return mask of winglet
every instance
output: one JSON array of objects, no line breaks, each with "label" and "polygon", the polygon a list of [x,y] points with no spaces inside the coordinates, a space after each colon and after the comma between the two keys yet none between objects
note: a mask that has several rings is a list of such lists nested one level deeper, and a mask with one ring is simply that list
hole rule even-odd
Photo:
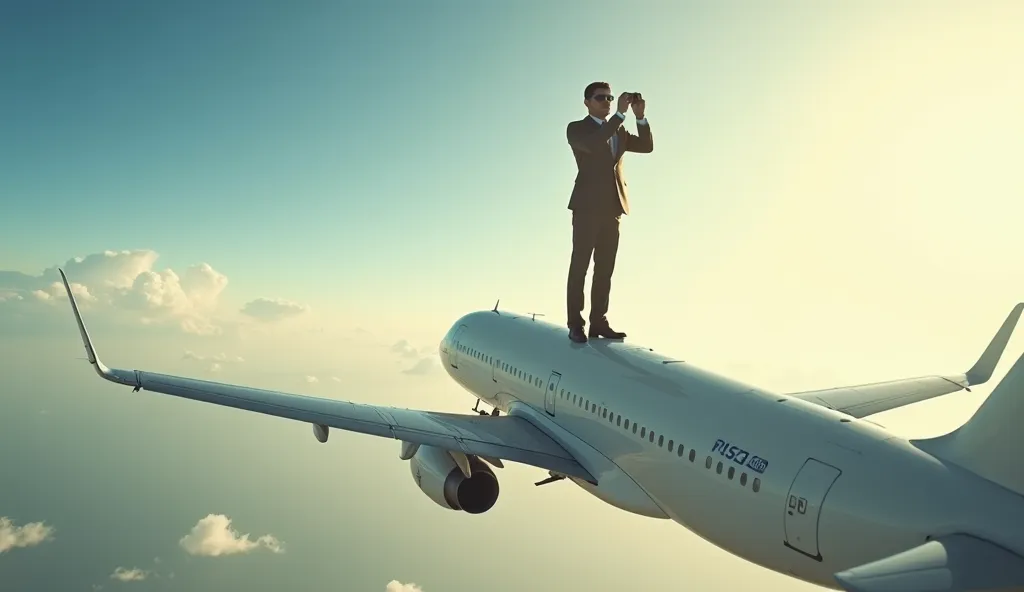
[{"label": "winglet", "polygon": [[98,374],[104,379],[121,384],[139,387],[139,382],[134,372],[121,370],[113,370],[104,365],[98,356],[83,320],[75,299],[64,271],[58,268],[79,328],[88,359]]},{"label": "winglet", "polygon": [[1016,324],[1024,310],[1024,302],[1016,304],[982,355],[966,374],[969,385],[982,384],[990,379],[1012,334]]}]

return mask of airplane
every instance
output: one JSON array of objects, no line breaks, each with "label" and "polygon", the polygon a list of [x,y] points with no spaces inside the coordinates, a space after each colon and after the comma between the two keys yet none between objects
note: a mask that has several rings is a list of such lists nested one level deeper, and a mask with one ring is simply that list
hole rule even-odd
[{"label": "airplane", "polygon": [[[933,438],[907,441],[865,417],[988,382],[1024,309],[1017,303],[976,363],[965,373],[927,376],[813,391],[778,393],[726,377],[643,346],[600,338],[579,345],[569,340],[563,327],[495,307],[458,318],[438,344],[438,355],[450,378],[478,399],[472,415],[359,404],[135,370],[109,368],[99,359],[64,272],[60,271],[89,361],[101,378],[125,386],[308,423],[319,443],[327,442],[331,428],[395,439],[418,488],[438,506],[475,515],[489,511],[500,493],[495,470],[512,461],[546,470],[549,476],[535,485],[567,480],[610,505],[641,516],[674,521],[706,541],[761,567],[826,588],[853,592],[1024,589],[1024,428],[1024,354],[1019,358],[970,419],[952,433]],[[490,413],[478,408],[482,400],[494,409]]]}]

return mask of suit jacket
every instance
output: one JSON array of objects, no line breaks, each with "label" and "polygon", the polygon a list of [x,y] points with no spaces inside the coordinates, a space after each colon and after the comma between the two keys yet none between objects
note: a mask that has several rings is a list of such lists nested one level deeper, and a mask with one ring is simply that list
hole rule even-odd
[{"label": "suit jacket", "polygon": [[[653,136],[649,125],[637,124],[638,135],[632,134],[621,125],[625,121],[614,113],[601,125],[588,114],[585,119],[568,123],[566,134],[578,167],[578,172],[568,206],[575,213],[619,216],[629,213],[628,186],[622,173],[622,156],[627,152],[649,153],[653,151]],[[613,135],[617,135],[617,155],[612,154],[609,140]]]}]

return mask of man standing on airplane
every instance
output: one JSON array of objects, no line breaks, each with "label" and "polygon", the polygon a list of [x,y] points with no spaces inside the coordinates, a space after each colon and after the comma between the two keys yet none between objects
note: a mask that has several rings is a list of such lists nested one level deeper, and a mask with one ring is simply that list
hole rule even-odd
[{"label": "man standing on airplane", "polygon": [[[581,120],[569,122],[566,134],[578,167],[578,173],[568,206],[573,213],[572,252],[567,281],[567,313],[570,340],[579,343],[587,342],[582,314],[584,303],[584,284],[592,256],[594,263],[591,295],[590,336],[623,340],[627,334],[612,329],[607,319],[611,281],[618,247],[620,217],[629,212],[627,186],[622,174],[622,157],[625,152],[649,153],[653,151],[653,137],[644,113],[645,102],[639,93],[622,93],[617,99],[617,111],[609,118],[611,104],[615,99],[607,82],[592,82],[584,91],[584,104],[590,113]],[[638,135],[634,135],[621,126],[630,106],[636,118]]]}]

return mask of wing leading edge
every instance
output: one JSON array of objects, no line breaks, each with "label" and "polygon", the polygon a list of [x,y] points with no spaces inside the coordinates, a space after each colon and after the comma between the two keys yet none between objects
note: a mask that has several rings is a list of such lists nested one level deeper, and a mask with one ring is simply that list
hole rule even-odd
[{"label": "wing leading edge", "polygon": [[434,446],[450,451],[521,463],[597,483],[596,479],[554,440],[524,418],[512,416],[494,417],[476,415],[472,416],[361,404],[207,381],[136,370],[110,369],[98,357],[63,270],[59,270],[75,316],[89,361],[101,377],[114,383],[154,392],[310,423],[315,426],[318,438],[326,435],[325,427],[395,439],[412,444]]},{"label": "wing leading edge", "polygon": [[859,418],[962,390],[989,380],[1010,338],[1024,307],[1024,303],[1017,303],[976,363],[965,373],[953,375],[934,375],[811,391],[794,392],[786,394]]}]

